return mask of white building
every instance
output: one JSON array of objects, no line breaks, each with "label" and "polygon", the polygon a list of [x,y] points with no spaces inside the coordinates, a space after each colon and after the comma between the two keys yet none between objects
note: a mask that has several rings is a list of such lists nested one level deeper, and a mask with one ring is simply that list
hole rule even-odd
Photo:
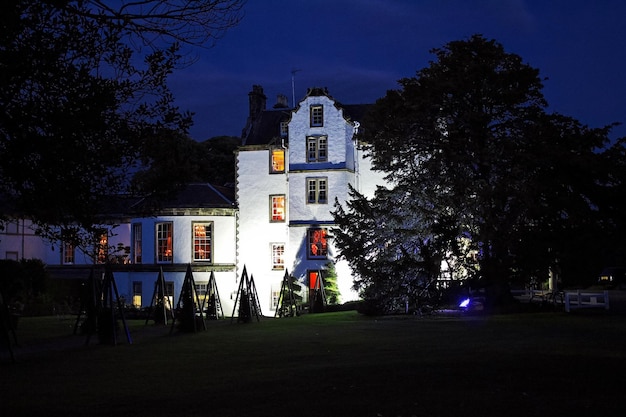
[{"label": "white building", "polygon": [[[278,104],[271,110],[266,110],[266,98],[260,86],[254,86],[249,95],[250,113],[237,156],[237,199],[239,207],[239,220],[237,233],[238,275],[246,267],[248,274],[253,275],[263,315],[274,315],[279,290],[286,270],[307,287],[314,285],[318,272],[327,268],[327,263],[337,260],[331,232],[334,223],[332,215],[335,199],[342,203],[348,199],[348,184],[367,195],[373,195],[376,185],[383,184],[382,175],[372,172],[370,164],[359,147],[355,135],[368,105],[341,105],[331,97],[326,89],[311,88],[295,109],[287,109],[284,96],[279,96]],[[342,303],[359,298],[352,288],[353,278],[345,260],[335,263]]]},{"label": "white building", "polygon": [[[288,108],[286,96],[279,96],[278,104],[268,111],[262,87],[254,86],[249,95],[250,113],[236,157],[236,190],[205,184],[191,184],[173,200],[160,203],[160,211],[153,217],[128,214],[140,212],[136,204],[112,226],[105,243],[109,247],[120,245],[127,249],[114,266],[114,276],[119,292],[129,303],[143,308],[151,304],[157,275],[163,270],[167,291],[176,305],[188,265],[192,266],[196,285],[201,292],[205,289],[211,275],[215,277],[224,314],[231,315],[244,266],[254,281],[262,314],[266,316],[274,316],[279,291],[286,271],[304,284],[305,288],[316,282],[318,271],[326,269],[329,262],[334,262],[342,302],[356,300],[359,296],[352,290],[353,278],[346,261],[336,262],[336,252],[331,234],[335,198],[343,204],[348,197],[348,184],[370,197],[378,184],[384,184],[381,173],[372,172],[370,161],[365,158],[356,138],[359,122],[370,105],[342,105],[332,98],[326,89],[311,88],[295,109]],[[0,234],[0,255],[8,259],[37,258],[43,260],[55,276],[87,277],[92,266],[104,261],[83,256],[61,242],[54,245],[41,240],[23,219],[10,224]]]}]

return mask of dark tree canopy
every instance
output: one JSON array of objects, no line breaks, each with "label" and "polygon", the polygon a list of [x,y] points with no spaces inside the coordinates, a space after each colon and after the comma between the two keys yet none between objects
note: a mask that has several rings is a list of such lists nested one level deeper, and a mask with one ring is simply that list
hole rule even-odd
[{"label": "dark tree canopy", "polygon": [[238,22],[243,1],[237,0],[194,1],[190,0],[115,1],[83,0],[6,0],[0,6],[0,127],[0,195],[10,202],[14,211],[39,223],[44,231],[81,228],[98,232],[96,225],[108,197],[132,191],[130,178],[146,161],[143,154],[163,138],[185,135],[192,122],[192,114],[179,110],[167,85],[167,78],[175,69],[187,62],[180,46],[198,46],[218,38],[224,31]]},{"label": "dark tree canopy", "polygon": [[[421,286],[425,278],[437,275],[442,261],[447,261],[449,279],[479,278],[486,285],[505,287],[512,280],[544,279],[550,270],[573,282],[580,278],[582,259],[598,268],[588,257],[600,254],[599,239],[605,238],[619,211],[615,199],[616,185],[622,181],[612,170],[607,160],[609,154],[616,158],[618,151],[609,147],[608,133],[611,127],[590,128],[569,117],[547,113],[539,71],[524,63],[518,55],[508,53],[495,41],[476,35],[467,40],[450,42],[442,48],[433,50],[436,60],[413,77],[400,80],[401,89],[389,91],[376,105],[364,127],[361,139],[366,142],[375,168],[387,174],[390,188],[381,190],[370,201],[354,191],[354,200],[345,207],[336,206],[337,240],[340,250],[360,276],[359,288],[369,290],[384,283],[388,291],[406,295],[409,286]],[[363,230],[372,230],[371,235],[364,235]]]}]

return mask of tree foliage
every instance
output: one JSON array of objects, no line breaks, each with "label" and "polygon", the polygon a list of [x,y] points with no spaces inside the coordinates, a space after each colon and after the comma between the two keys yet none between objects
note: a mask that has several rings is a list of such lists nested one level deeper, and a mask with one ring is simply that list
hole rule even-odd
[{"label": "tree foliage", "polygon": [[[167,78],[176,68],[187,63],[181,47],[198,46],[217,38],[240,19],[242,0],[193,1],[189,0],[116,1],[82,0],[7,0],[0,7],[0,105],[3,111],[0,117],[0,194],[12,204],[14,212],[32,219],[41,226],[41,232],[56,238],[61,231],[68,240],[69,231],[86,230],[90,240],[99,232],[99,218],[108,197],[133,191],[130,177],[149,159],[141,158],[160,139],[185,135],[192,121],[191,114],[179,110],[167,85]],[[75,245],[83,244],[75,235]]]},{"label": "tree foliage", "polygon": [[445,272],[453,279],[475,278],[492,287],[504,287],[514,279],[545,278],[550,270],[561,272],[564,280],[579,281],[583,260],[598,267],[590,258],[602,252],[619,216],[616,191],[623,186],[623,176],[610,165],[609,159],[619,160],[623,151],[620,141],[611,148],[608,137],[611,127],[590,128],[569,117],[548,113],[539,71],[524,63],[518,55],[508,53],[495,41],[476,35],[467,40],[450,42],[442,48],[433,50],[436,60],[413,77],[400,80],[400,89],[389,91],[375,106],[364,126],[361,139],[366,142],[375,169],[385,172],[390,187],[379,189],[374,198],[368,199],[353,190],[353,200],[344,207],[336,205],[337,239],[341,254],[347,258],[359,276],[356,287],[384,298],[410,294],[410,287],[423,288],[425,282]]}]

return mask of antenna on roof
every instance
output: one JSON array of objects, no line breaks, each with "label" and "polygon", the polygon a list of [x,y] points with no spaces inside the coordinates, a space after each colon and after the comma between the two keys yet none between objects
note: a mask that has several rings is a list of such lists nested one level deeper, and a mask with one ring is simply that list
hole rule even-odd
[{"label": "antenna on roof", "polygon": [[300,71],[302,70],[298,69],[292,69],[291,73],[292,93],[292,105],[294,109],[295,107],[295,74]]}]

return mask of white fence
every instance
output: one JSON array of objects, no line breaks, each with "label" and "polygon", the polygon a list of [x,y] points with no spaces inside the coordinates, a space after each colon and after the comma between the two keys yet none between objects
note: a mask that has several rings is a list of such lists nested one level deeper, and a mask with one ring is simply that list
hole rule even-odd
[{"label": "white fence", "polygon": [[603,308],[608,311],[609,307],[609,295],[608,291],[596,292],[581,291],[579,290],[574,292],[565,292],[565,311],[568,312],[573,309],[588,308]]}]

